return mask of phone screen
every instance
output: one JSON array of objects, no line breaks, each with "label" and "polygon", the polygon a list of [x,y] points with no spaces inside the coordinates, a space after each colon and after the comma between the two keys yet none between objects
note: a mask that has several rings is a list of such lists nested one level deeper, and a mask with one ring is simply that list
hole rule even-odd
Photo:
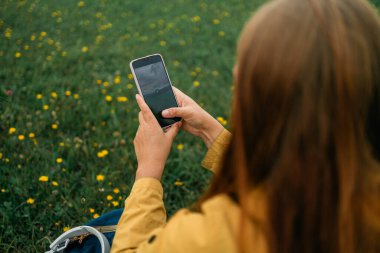
[{"label": "phone screen", "polygon": [[136,61],[132,63],[132,64],[140,89],[145,101],[152,111],[159,123],[161,127],[165,127],[170,125],[180,120],[180,118],[163,118],[160,113],[165,109],[173,107],[178,107],[178,105],[174,95],[168,75],[162,60],[161,56],[157,55],[153,55]]}]

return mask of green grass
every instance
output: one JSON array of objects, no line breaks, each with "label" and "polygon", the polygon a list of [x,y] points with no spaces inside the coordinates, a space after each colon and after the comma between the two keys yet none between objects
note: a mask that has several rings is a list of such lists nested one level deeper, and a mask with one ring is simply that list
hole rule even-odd
[{"label": "green grass", "polygon": [[[173,83],[196,100],[216,117],[228,118],[231,94],[231,71],[234,61],[236,40],[245,21],[261,1],[196,1],[190,0],[168,1],[84,1],[83,5],[78,1],[24,0],[17,1],[3,0],[0,6],[0,231],[0,252],[40,252],[46,249],[50,241],[63,232],[64,227],[72,227],[86,223],[96,214],[101,215],[122,205],[132,186],[136,164],[136,160],[132,143],[137,127],[137,106],[133,97],[137,91],[132,80],[128,79],[130,59],[154,53],[162,53]],[[205,144],[182,131],[175,141],[164,173],[165,202],[169,215],[181,208],[193,203],[204,190],[210,178],[210,173],[201,168],[200,163],[206,151]],[[107,150],[109,154],[101,159],[97,155],[102,150]],[[116,97],[128,97],[128,102],[118,102]],[[48,176],[48,182],[38,181],[41,176]],[[104,175],[104,181],[97,181],[96,175]],[[112,97],[111,103],[105,100],[106,95]],[[175,186],[176,181],[182,182],[183,186]],[[121,81],[117,84],[114,78],[119,76]],[[26,203],[29,198],[34,200],[33,204]],[[196,88],[193,81],[197,81],[201,84]],[[183,144],[182,151],[177,148],[178,144]],[[11,128],[17,129],[14,133],[8,133]],[[107,200],[108,194],[113,197],[112,201]],[[37,99],[37,94],[41,94],[43,99]],[[24,135],[24,140],[19,140],[19,135]],[[62,163],[57,163],[57,158],[62,158]],[[121,193],[112,192],[117,187]],[[52,129],[53,124],[57,125],[58,129]],[[70,90],[70,97],[64,94]],[[42,108],[48,104],[48,111]],[[34,139],[28,136],[34,132]],[[54,180],[59,186],[52,185]]]}]

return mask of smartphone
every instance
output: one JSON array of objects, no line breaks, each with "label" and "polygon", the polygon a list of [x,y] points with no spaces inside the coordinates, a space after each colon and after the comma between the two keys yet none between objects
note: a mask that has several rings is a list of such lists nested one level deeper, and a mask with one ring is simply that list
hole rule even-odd
[{"label": "smartphone", "polygon": [[167,71],[162,56],[159,54],[155,54],[133,60],[130,63],[130,68],[140,95],[142,96],[156,118],[162,128],[166,128],[181,120],[179,117],[167,118],[162,117],[161,112],[167,108],[178,107],[178,103]]}]

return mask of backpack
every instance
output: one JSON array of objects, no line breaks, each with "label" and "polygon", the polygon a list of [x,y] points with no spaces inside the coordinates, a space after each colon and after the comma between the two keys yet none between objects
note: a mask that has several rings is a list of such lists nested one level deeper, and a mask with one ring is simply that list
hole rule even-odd
[{"label": "backpack", "polygon": [[50,250],[44,253],[60,253],[64,252],[69,253],[109,253],[115,233],[117,224],[123,211],[123,207],[105,214],[91,221],[85,225],[72,228],[61,235],[53,242],[49,246]]}]

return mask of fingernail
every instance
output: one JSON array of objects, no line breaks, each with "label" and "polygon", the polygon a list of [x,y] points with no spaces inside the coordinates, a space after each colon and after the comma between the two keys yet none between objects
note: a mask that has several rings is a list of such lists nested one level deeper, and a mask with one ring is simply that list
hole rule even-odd
[{"label": "fingernail", "polygon": [[138,94],[137,95],[136,93],[135,98],[138,99]]},{"label": "fingernail", "polygon": [[169,110],[166,110],[162,111],[162,114],[164,117],[169,116]]}]

